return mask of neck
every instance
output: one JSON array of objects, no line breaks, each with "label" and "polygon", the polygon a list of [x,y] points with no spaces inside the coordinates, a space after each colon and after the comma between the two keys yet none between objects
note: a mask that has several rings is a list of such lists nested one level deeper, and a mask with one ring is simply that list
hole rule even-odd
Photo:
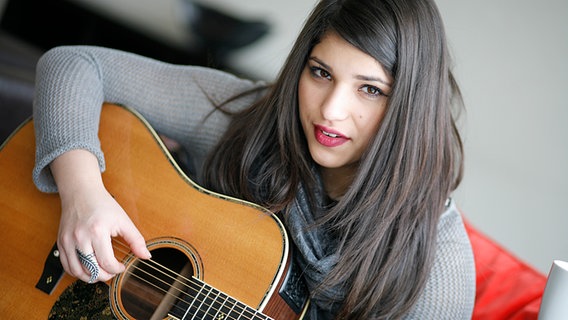
[{"label": "neck", "polygon": [[327,168],[321,167],[321,174],[325,192],[331,199],[336,200],[340,200],[347,190],[351,184],[354,178],[357,165],[351,165],[338,168]]}]

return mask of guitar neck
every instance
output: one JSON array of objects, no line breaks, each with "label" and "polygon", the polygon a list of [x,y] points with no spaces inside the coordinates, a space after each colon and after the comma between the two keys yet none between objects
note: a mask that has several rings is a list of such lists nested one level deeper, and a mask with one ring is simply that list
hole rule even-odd
[{"label": "guitar neck", "polygon": [[273,319],[222,292],[198,279],[192,277],[187,284],[186,290],[182,295],[178,302],[174,307],[169,315],[176,319],[185,319],[187,315],[191,315],[197,319],[241,319],[262,320]]}]

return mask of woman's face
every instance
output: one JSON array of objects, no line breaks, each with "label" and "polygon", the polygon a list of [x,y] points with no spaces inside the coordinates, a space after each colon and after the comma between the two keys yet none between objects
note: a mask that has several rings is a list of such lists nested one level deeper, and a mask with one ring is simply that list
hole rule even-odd
[{"label": "woman's face", "polygon": [[313,49],[299,80],[299,107],[302,126],[307,139],[310,153],[315,162],[326,169],[353,169],[356,165],[378,129],[385,112],[387,100],[391,90],[392,79],[377,60],[351,45],[335,33],[327,33]]}]

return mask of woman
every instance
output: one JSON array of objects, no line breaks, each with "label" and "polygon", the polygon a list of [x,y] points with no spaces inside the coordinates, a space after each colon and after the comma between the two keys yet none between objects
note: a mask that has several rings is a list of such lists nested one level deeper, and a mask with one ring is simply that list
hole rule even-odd
[{"label": "woman", "polygon": [[[99,172],[105,168],[97,138],[97,121],[103,100],[126,105],[138,110],[157,131],[180,142],[189,154],[196,180],[207,188],[261,204],[281,215],[299,252],[294,260],[302,271],[312,299],[309,318],[368,319],[468,319],[471,315],[475,292],[475,277],[471,248],[460,217],[450,195],[460,182],[462,166],[462,145],[452,116],[451,103],[461,100],[452,76],[442,21],[434,3],[429,0],[321,0],[308,19],[274,85],[246,81],[218,71],[198,67],[170,65],[123,52],[91,47],[64,47],[51,50],[39,61],[35,110],[38,145],[34,181],[40,190],[60,192],[62,212],[58,242],[64,270],[85,281],[105,281],[125,269],[112,255],[110,238],[120,235],[129,243],[133,252],[141,258],[149,258],[143,237],[105,189]],[[78,261],[82,253],[94,253],[99,267],[94,278]]]}]

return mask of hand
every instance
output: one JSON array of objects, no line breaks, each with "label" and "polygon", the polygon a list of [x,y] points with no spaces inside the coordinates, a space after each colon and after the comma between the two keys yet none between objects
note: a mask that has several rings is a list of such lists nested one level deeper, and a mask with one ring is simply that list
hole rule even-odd
[{"label": "hand", "polygon": [[93,253],[99,268],[98,281],[106,281],[124,270],[124,266],[114,256],[112,242],[113,237],[121,236],[129,245],[136,256],[145,259],[150,258],[150,254],[145,245],[144,239],[122,208],[107,191],[103,190],[92,190],[87,194],[79,194],[70,201],[62,201],[62,211],[58,239],[58,245],[62,265],[68,273],[86,282],[91,282],[91,273],[86,270],[79,260],[77,249],[87,255]]},{"label": "hand", "polygon": [[[86,282],[106,281],[124,270],[124,266],[114,256],[111,238],[120,236],[127,243],[134,254],[140,258],[145,259],[150,258],[150,253],[146,247],[144,239],[126,213],[104,187],[96,158],[88,152],[83,150],[75,150],[64,154],[56,159],[51,165],[51,169],[58,186],[61,199],[62,209],[58,238],[58,248],[60,252],[60,260],[66,272]],[[92,255],[91,261],[98,270],[98,276],[92,279],[91,273],[79,259],[79,252],[85,255]]]}]

